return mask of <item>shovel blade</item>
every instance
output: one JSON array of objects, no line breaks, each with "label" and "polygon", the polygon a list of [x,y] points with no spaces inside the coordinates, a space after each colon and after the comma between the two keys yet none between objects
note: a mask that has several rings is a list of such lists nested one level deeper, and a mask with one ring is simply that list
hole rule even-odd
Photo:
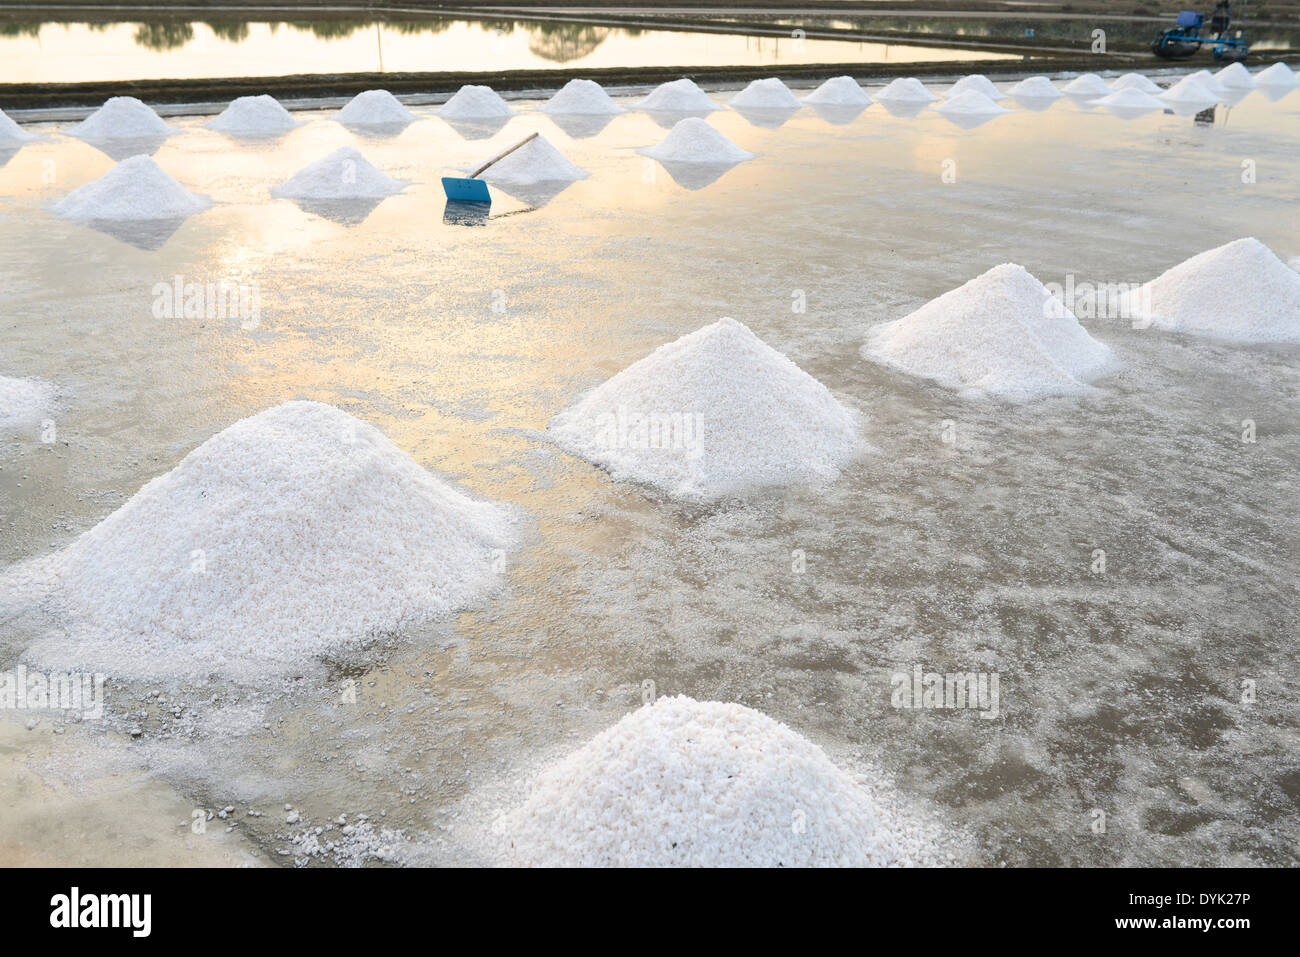
[{"label": "shovel blade", "polygon": [[491,203],[491,198],[487,185],[483,180],[471,178],[463,178],[443,177],[442,182],[446,196],[450,200],[462,202],[474,202]]}]

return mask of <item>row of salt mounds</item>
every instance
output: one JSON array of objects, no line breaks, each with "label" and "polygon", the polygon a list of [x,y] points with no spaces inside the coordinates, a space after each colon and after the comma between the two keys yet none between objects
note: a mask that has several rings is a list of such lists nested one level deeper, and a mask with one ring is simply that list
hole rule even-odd
[{"label": "row of salt mounds", "polygon": [[1268,247],[1253,238],[1243,238],[1191,257],[1124,298],[1122,305],[1130,316],[1149,320],[1155,328],[1247,343],[1300,342],[1300,274],[1281,261]]},{"label": "row of salt mounds", "polygon": [[55,637],[32,648],[35,658],[109,673],[154,677],[204,675],[213,672],[254,680],[299,668],[321,653],[360,646],[371,637],[449,613],[479,599],[495,585],[494,557],[513,542],[513,516],[500,506],[472,499],[425,470],[377,429],[327,404],[295,400],[239,421],[192,450],[173,470],[149,482],[120,508],[53,558],[54,583],[68,610],[86,626],[69,644]]},{"label": "row of salt mounds", "polygon": [[705,92],[689,78],[682,78],[662,84],[637,104],[639,109],[650,112],[679,113],[705,113],[720,109]]},{"label": "row of salt mounds", "polygon": [[255,96],[243,96],[232,101],[221,114],[204,124],[205,128],[229,134],[250,136],[279,134],[303,125],[297,120],[272,96],[264,94]]},{"label": "row of salt mounds", "polygon": [[657,145],[640,148],[638,153],[663,162],[710,164],[733,164],[752,159],[756,155],[741,148],[702,118],[688,117],[677,122],[669,133]]},{"label": "row of salt mounds", "polygon": [[[859,447],[855,419],[825,387],[734,319],[726,318],[662,346],[614,376],[553,418],[547,427],[559,446],[607,469],[615,479],[649,484],[683,500],[707,501],[765,486],[833,480]],[[658,434],[649,434],[653,422]]]},{"label": "row of salt mounds", "polygon": [[37,138],[35,134],[29,133],[0,109],[0,146],[14,145],[29,142]]},{"label": "row of salt mounds", "polygon": [[837,767],[821,749],[781,722],[740,704],[702,702],[678,696],[664,697],[629,714],[571,754],[539,773],[522,805],[501,817],[499,828],[510,840],[515,865],[550,867],[747,867],[886,866],[913,863],[905,847],[920,857],[920,850],[903,843],[906,827],[893,820],[859,781]]},{"label": "row of salt mounds", "polygon": [[811,93],[803,98],[803,103],[814,106],[837,107],[866,107],[873,103],[871,96],[867,94],[853,77],[845,75],[827,79]]},{"label": "row of salt mounds", "polygon": [[1121,91],[1127,89],[1136,89],[1142,92],[1154,95],[1162,92],[1162,88],[1142,73],[1130,72],[1122,75],[1112,82],[1111,89],[1115,91]]},{"label": "row of salt mounds", "polygon": [[515,115],[515,111],[490,86],[474,85],[464,85],[437,111],[438,115],[446,119],[457,120],[483,120],[503,118]]},{"label": "row of salt mounds", "polygon": [[1122,118],[1134,118],[1165,109],[1165,104],[1155,96],[1135,87],[1127,87],[1115,91],[1096,101],[1095,105],[1101,106]]},{"label": "row of salt mounds", "polygon": [[139,155],[125,159],[100,178],[77,188],[53,207],[59,216],[82,221],[140,221],[180,219],[211,207],[210,198],[190,192],[147,155]]},{"label": "row of salt mounds", "polygon": [[405,127],[416,119],[416,115],[408,109],[394,96],[388,90],[377,89],[362,92],[353,97],[333,118],[343,126],[366,128],[388,128]]},{"label": "row of salt mounds", "polygon": [[894,79],[875,95],[875,99],[884,102],[893,102],[903,104],[914,103],[923,104],[932,102],[937,98],[928,91],[918,79],[911,77]]},{"label": "row of salt mounds", "polygon": [[1225,88],[1231,90],[1252,90],[1257,86],[1256,81],[1247,68],[1240,62],[1234,62],[1215,73],[1216,80]]},{"label": "row of salt mounds", "polygon": [[1025,78],[1008,89],[1007,95],[1019,99],[1042,100],[1054,100],[1062,98],[1065,94],[1058,90],[1048,77],[1039,75]]},{"label": "row of salt mounds", "polygon": [[585,79],[572,79],[541,107],[541,111],[549,114],[562,115],[600,116],[621,114],[628,111],[612,99],[599,83]]},{"label": "row of salt mounds", "polygon": [[68,130],[68,134],[86,140],[143,139],[165,138],[176,132],[175,128],[167,124],[155,111],[138,99],[127,96],[109,98],[100,108],[83,121]]},{"label": "row of salt mounds", "polygon": [[969,91],[974,91],[982,94],[991,100],[996,101],[1003,98],[1003,94],[985,75],[973,74],[961,78],[942,96],[946,99],[955,98]]},{"label": "row of salt mounds", "polygon": [[729,105],[738,110],[799,110],[802,104],[789,88],[777,77],[753,80],[729,101]]},{"label": "row of salt mounds", "polygon": [[987,395],[1011,401],[1024,401],[1048,395],[1073,394],[1087,391],[1087,383],[1113,367],[1111,349],[1089,336],[1072,313],[1023,267],[1008,262],[935,299],[905,317],[873,328],[862,351],[866,358],[968,395]]},{"label": "row of salt mounds", "polygon": [[1113,91],[1099,75],[1091,73],[1085,73],[1073,79],[1062,88],[1063,92],[1070,96],[1080,98],[1102,98]]},{"label": "row of salt mounds", "polygon": [[1256,86],[1288,89],[1297,86],[1299,82],[1290,67],[1285,62],[1277,62],[1254,76]]},{"label": "row of salt mounds", "polygon": [[272,188],[271,196],[299,200],[356,200],[381,199],[399,192],[408,185],[406,181],[390,178],[367,160],[356,148],[348,146],[335,151],[323,159],[308,165],[284,183]]},{"label": "row of salt mounds", "polygon": [[590,175],[586,170],[574,164],[543,136],[539,135],[534,139],[491,166],[485,173],[485,177],[504,186],[529,186],[545,183],[571,182],[585,178]]},{"label": "row of salt mounds", "polygon": [[39,422],[48,409],[53,398],[53,389],[48,384],[34,380],[11,378],[0,375],[0,429],[19,428]]}]

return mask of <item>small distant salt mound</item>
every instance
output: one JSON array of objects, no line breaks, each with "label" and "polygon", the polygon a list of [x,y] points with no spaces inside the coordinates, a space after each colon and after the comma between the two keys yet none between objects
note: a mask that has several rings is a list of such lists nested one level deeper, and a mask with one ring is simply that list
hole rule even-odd
[{"label": "small distant salt mound", "polygon": [[1256,88],[1256,81],[1247,68],[1240,62],[1234,62],[1215,73],[1215,78],[1226,90],[1250,90]]},{"label": "small distant salt mound", "polygon": [[33,380],[12,378],[0,376],[0,429],[18,428],[39,422],[50,406],[54,390],[47,384]]},{"label": "small distant salt mound", "polygon": [[345,126],[354,127],[392,127],[408,125],[416,119],[416,115],[409,110],[387,90],[368,90],[358,94],[351,100],[335,115],[334,119]]},{"label": "small distant salt mound", "polygon": [[1255,75],[1255,83],[1259,86],[1285,88],[1295,87],[1298,82],[1294,73],[1286,63],[1278,62]]},{"label": "small distant salt mound", "polygon": [[26,131],[0,109],[0,146],[15,145],[28,142],[36,138],[35,134],[30,133]]},{"label": "small distant salt mound", "polygon": [[548,429],[559,446],[609,470],[614,478],[652,485],[686,500],[708,501],[762,487],[831,480],[859,447],[854,419],[822,385],[734,319],[725,318],[653,351],[586,395],[551,420]]},{"label": "small distant salt mound", "polygon": [[944,95],[944,99],[952,99],[970,91],[978,92],[991,100],[996,101],[1003,98],[1003,94],[985,75],[973,74],[960,78]]},{"label": "small distant salt mound", "polygon": [[271,190],[272,196],[300,200],[340,200],[381,199],[400,191],[408,184],[404,181],[391,178],[367,161],[355,147],[343,147],[321,160],[306,166],[290,179]]},{"label": "small distant salt mound", "polygon": [[69,135],[88,140],[137,139],[164,138],[177,131],[161,119],[156,112],[137,98],[126,96],[112,97],[99,109],[85,120],[68,130]]},{"label": "small distant salt mound", "polygon": [[523,804],[500,819],[501,829],[511,844],[514,865],[550,867],[769,867],[884,866],[916,863],[903,825],[857,780],[838,768],[819,747],[783,724],[742,705],[699,701],[680,696],[662,698],[629,714],[538,776]]},{"label": "small distant salt mound", "polygon": [[1228,95],[1228,90],[1218,79],[1215,75],[1206,69],[1202,69],[1190,74],[1189,78],[1197,80],[1204,87],[1210,92],[1217,96],[1222,97]]},{"label": "small distant salt mound", "polygon": [[1059,99],[1065,95],[1045,76],[1034,76],[1019,81],[1008,90],[1008,95],[1012,97],[1030,99]]},{"label": "small distant salt mound", "polygon": [[804,103],[815,106],[838,107],[868,107],[873,101],[854,78],[847,76],[840,76],[826,80],[814,91],[802,99]]},{"label": "small distant salt mound", "polygon": [[1162,88],[1146,76],[1135,72],[1131,72],[1122,75],[1112,82],[1111,86],[1112,90],[1117,91],[1128,89],[1136,89],[1152,95],[1162,92]]},{"label": "small distant salt mound", "polygon": [[876,100],[900,103],[931,103],[937,98],[929,92],[918,79],[909,77],[894,79],[875,96]]},{"label": "small distant salt mound", "polygon": [[1123,117],[1134,117],[1147,113],[1164,109],[1165,105],[1161,100],[1135,87],[1128,87],[1116,91],[1096,101],[1097,105],[1101,106]]},{"label": "small distant salt mound", "polygon": [[1194,76],[1185,76],[1158,97],[1168,105],[1196,108],[1207,108],[1219,102],[1220,96],[1206,87],[1200,79]]},{"label": "small distant salt mound", "polygon": [[54,206],[54,210],[59,216],[82,221],[119,221],[179,219],[209,208],[211,204],[207,197],[191,193],[147,155],[137,155],[122,161],[102,177],[75,190]]},{"label": "small distant salt mound", "polygon": [[798,110],[802,104],[789,88],[777,77],[753,80],[745,89],[730,98],[729,105],[739,110]]},{"label": "small distant salt mound", "polygon": [[1063,86],[1063,92],[1071,96],[1085,98],[1091,97],[1096,98],[1104,97],[1112,91],[1101,77],[1092,73],[1084,73]]},{"label": "small distant salt mound", "polygon": [[53,579],[75,623],[85,622],[87,633],[65,646],[59,640],[33,651],[34,656],[116,674],[156,676],[220,673],[255,678],[298,668],[318,654],[358,646],[371,637],[452,612],[478,599],[498,581],[493,562],[512,539],[512,518],[497,505],[474,500],[429,473],[373,426],[321,402],[293,401],[239,421],[190,452],[175,468],[144,485],[131,499],[57,556]]},{"label": "small distant salt mound", "polygon": [[515,112],[502,97],[488,86],[474,85],[463,85],[438,111],[438,115],[446,119],[457,120],[481,120],[502,118],[512,116]]},{"label": "small distant salt mound", "polygon": [[638,104],[638,108],[645,111],[673,113],[710,112],[719,108],[702,89],[687,77],[662,84]]},{"label": "small distant salt mound", "polygon": [[610,97],[599,83],[585,79],[572,79],[541,107],[541,111],[551,114],[566,115],[598,116],[618,114],[626,112],[625,108],[619,105]]},{"label": "small distant salt mound", "polygon": [[1011,112],[977,90],[969,89],[946,100],[934,109],[945,115],[974,117],[991,116]]},{"label": "small distant salt mound", "polygon": [[752,159],[756,155],[742,149],[700,117],[688,117],[677,122],[667,136],[656,145],[639,149],[641,154],[663,162],[732,164]]},{"label": "small distant salt mound", "polygon": [[1155,328],[1247,343],[1300,342],[1300,275],[1280,260],[1268,247],[1253,238],[1243,238],[1197,255],[1172,268],[1125,298],[1124,306],[1136,317],[1149,319]]},{"label": "small distant salt mound", "polygon": [[543,136],[539,136],[489,168],[484,174],[485,178],[506,186],[528,186],[545,183],[571,182],[590,176],[587,171],[571,162]]},{"label": "small distant salt mound", "polygon": [[863,349],[863,357],[964,393],[987,395],[1011,401],[1025,401],[1044,396],[1086,392],[1087,384],[1112,366],[1111,350],[1088,335],[1073,314],[1022,266],[1005,263],[935,299],[905,317],[873,328]]},{"label": "small distant salt mound", "polygon": [[301,125],[277,100],[269,95],[242,96],[231,102],[221,114],[204,124],[206,128],[229,134],[255,135],[281,133]]}]

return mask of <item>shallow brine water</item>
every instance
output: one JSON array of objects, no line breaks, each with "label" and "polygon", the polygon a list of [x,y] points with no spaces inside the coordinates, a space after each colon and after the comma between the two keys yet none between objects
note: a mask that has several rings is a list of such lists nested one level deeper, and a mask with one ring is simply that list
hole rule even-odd
[{"label": "shallow brine water", "polygon": [[[956,860],[994,864],[1294,864],[1300,830],[1296,667],[1298,390],[1296,349],[1235,346],[1084,319],[1123,363],[1095,395],[1016,406],[968,401],[862,360],[858,351],[871,325],[896,318],[1002,261],[1020,262],[1043,282],[1143,282],[1193,254],[1248,234],[1295,257],[1300,93],[1273,104],[1256,93],[1208,125],[1160,114],[1129,122],[1064,102],[963,131],[934,113],[895,119],[878,105],[839,125],[806,108],[779,126],[723,111],[710,121],[757,158],[694,190],[632,151],[665,135],[651,117],[631,112],[578,139],[530,111],[472,141],[429,113],[395,138],[362,138],[312,112],[310,123],[275,141],[235,142],[190,120],[154,154],[165,170],[218,204],[142,248],[51,215],[51,202],[113,166],[97,149],[58,135],[25,147],[0,168],[0,264],[6,297],[0,320],[0,375],[40,377],[60,388],[54,443],[27,432],[0,436],[0,565],[51,553],[109,514],[142,485],[234,420],[293,398],[322,399],[375,424],[425,466],[528,513],[528,543],[510,559],[504,591],[473,612],[383,639],[368,652],[313,666],[272,692],[226,683],[110,682],[107,720],[76,725],[7,713],[5,786],[26,819],[84,822],[86,856],[107,862],[126,839],[164,859],[246,860],[307,861],[301,832],[362,814],[401,835],[321,833],[341,846],[314,859],[361,864],[381,845],[409,864],[496,861],[506,839],[491,824],[529,770],[617,720],[650,692],[747,703],[796,728],[846,766],[880,768],[908,803],[952,827]],[[581,394],[654,348],[725,315],[737,317],[860,412],[871,449],[827,488],[792,489],[710,507],[681,507],[558,451],[542,434],[548,419]],[[478,227],[443,218],[442,167],[471,164],[537,129],[591,174],[537,208],[502,196]],[[331,219],[267,194],[304,165],[347,143],[412,187],[367,211]],[[154,285],[178,277],[257,284],[260,322],[153,318]],[[1000,712],[895,709],[890,678],[914,670],[997,674]],[[62,623],[42,608],[0,611],[0,668]],[[1,835],[7,860],[67,859],[35,825]],[[230,807],[239,828],[193,835],[185,809]],[[135,784],[101,790],[92,807],[78,796],[108,776]]]}]

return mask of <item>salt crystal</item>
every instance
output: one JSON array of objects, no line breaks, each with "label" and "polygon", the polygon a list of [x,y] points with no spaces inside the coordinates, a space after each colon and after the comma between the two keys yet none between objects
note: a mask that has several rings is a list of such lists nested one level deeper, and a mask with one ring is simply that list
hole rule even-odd
[{"label": "salt crystal", "polygon": [[7,146],[25,143],[37,138],[35,134],[29,133],[0,109],[0,146]]},{"label": "salt crystal", "polygon": [[337,122],[350,127],[404,127],[416,119],[416,115],[409,110],[387,90],[369,90],[358,94],[343,107],[334,117]]},{"label": "salt crystal", "polygon": [[729,100],[729,105],[739,110],[797,110],[802,106],[801,102],[779,78],[773,77],[753,81]]},{"label": "salt crystal", "polygon": [[618,105],[597,82],[585,79],[572,79],[541,107],[541,111],[551,114],[570,115],[611,115],[626,112],[625,108]]},{"label": "salt crystal", "polygon": [[936,98],[923,85],[917,78],[896,78],[875,95],[875,99],[882,101],[890,101],[902,103],[926,103],[933,102]]},{"label": "salt crystal", "polygon": [[742,149],[700,117],[688,117],[677,122],[667,136],[656,145],[639,149],[638,153],[665,162],[678,162],[724,164],[733,164],[754,158],[754,154]]},{"label": "salt crystal", "polygon": [[367,161],[355,147],[343,147],[323,159],[308,165],[284,183],[272,188],[271,196],[302,200],[347,200],[380,199],[398,192],[408,184],[404,181],[391,178]]},{"label": "salt crystal", "polygon": [[571,182],[585,178],[591,174],[569,160],[543,136],[539,136],[491,166],[484,174],[485,178],[506,186],[529,186],[541,183]]},{"label": "salt crystal", "polygon": [[0,429],[10,429],[28,426],[38,422],[47,412],[53,396],[53,389],[49,385],[35,380],[11,378],[0,376]]},{"label": "salt crystal", "polygon": [[961,78],[944,94],[944,98],[949,99],[959,96],[969,91],[977,92],[996,102],[1004,96],[986,75],[972,74]]},{"label": "salt crystal", "polygon": [[1220,99],[1219,95],[1206,88],[1199,78],[1192,76],[1186,76],[1158,96],[1166,105],[1182,107],[1198,111],[1215,105]]},{"label": "salt crystal", "polygon": [[1228,90],[1248,90],[1256,88],[1256,80],[1241,62],[1234,62],[1218,71],[1215,76],[1219,83]]},{"label": "salt crystal", "polygon": [[1045,76],[1032,76],[1018,82],[1008,90],[1008,95],[1016,98],[1033,99],[1059,99],[1065,95]]},{"label": "salt crystal", "polygon": [[1121,91],[1127,89],[1135,89],[1152,95],[1162,93],[1162,88],[1146,76],[1135,72],[1130,72],[1122,75],[1112,82],[1111,87],[1113,91]]},{"label": "salt crystal", "polygon": [[1197,81],[1211,93],[1219,97],[1225,97],[1228,93],[1227,88],[1218,80],[1216,76],[1206,69],[1202,69],[1190,74],[1189,78]]},{"label": "salt crystal", "polygon": [[111,98],[89,117],[66,132],[70,135],[88,140],[136,139],[163,138],[177,131],[166,123],[148,106],[134,97],[120,96]]},{"label": "salt crystal", "polygon": [[1072,80],[1062,88],[1064,93],[1071,96],[1082,98],[1098,98],[1106,96],[1112,91],[1101,77],[1092,73],[1085,73]]},{"label": "salt crystal", "polygon": [[483,120],[511,117],[515,112],[500,95],[489,86],[475,85],[463,85],[438,111],[438,115],[446,119],[455,120]]},{"label": "salt crystal", "polygon": [[1255,81],[1258,86],[1268,87],[1291,88],[1297,86],[1297,80],[1295,74],[1287,64],[1279,61],[1254,76]]},{"label": "salt crystal", "polygon": [[934,109],[942,114],[956,116],[991,116],[1011,112],[980,92],[972,89],[961,93],[945,101]]},{"label": "salt crystal", "polygon": [[302,125],[277,100],[268,95],[240,97],[231,102],[221,114],[204,124],[206,128],[229,134],[242,135],[255,135],[281,133]]},{"label": "salt crystal", "polygon": [[67,218],[83,221],[129,221],[179,219],[209,208],[211,202],[207,197],[191,193],[165,171],[150,156],[138,155],[124,160],[100,178],[75,190],[53,207],[56,213]]},{"label": "salt crystal", "polygon": [[814,91],[803,98],[804,103],[816,106],[841,107],[868,107],[873,101],[852,76],[838,76],[825,81]]},{"label": "salt crystal", "polygon": [[662,84],[646,97],[638,103],[638,108],[645,111],[671,112],[710,112],[720,108],[688,77]]},{"label": "salt crystal", "polygon": [[1096,101],[1096,105],[1101,106],[1124,118],[1133,118],[1150,112],[1163,110],[1166,106],[1161,100],[1135,87],[1127,87],[1118,90]]}]

